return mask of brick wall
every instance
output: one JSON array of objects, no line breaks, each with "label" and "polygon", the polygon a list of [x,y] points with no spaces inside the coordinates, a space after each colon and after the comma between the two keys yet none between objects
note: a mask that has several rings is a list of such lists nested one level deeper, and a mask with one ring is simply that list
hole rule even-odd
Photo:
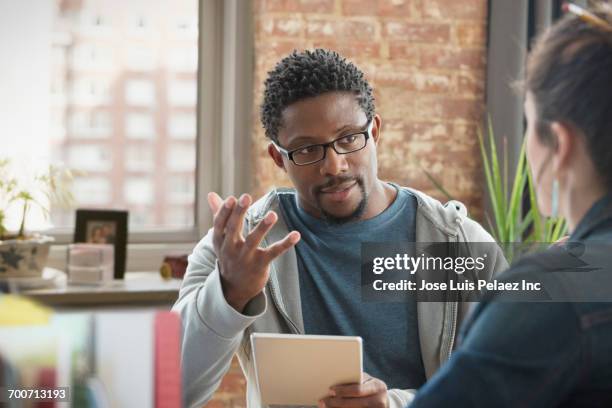
[{"label": "brick wall", "polygon": [[377,111],[383,119],[382,143],[379,148],[379,177],[416,188],[442,198],[420,168],[425,168],[439,180],[453,196],[465,202],[478,219],[482,213],[483,181],[477,141],[477,126],[484,113],[485,48],[487,0],[255,0],[255,103],[252,159],[254,167],[252,183],[254,195],[260,196],[272,186],[290,185],[284,173],[275,168],[266,151],[266,141],[258,116],[265,76],[278,60],[294,49],[325,47],[336,50],[357,64],[365,73],[375,92]]},{"label": "brick wall", "polygon": [[[266,151],[267,142],[258,117],[265,76],[278,60],[295,49],[322,47],[334,49],[357,64],[365,73],[375,92],[377,111],[383,119],[382,141],[379,147],[379,177],[422,190],[439,198],[443,198],[422,172],[423,167],[440,181],[452,195],[468,205],[473,216],[480,219],[482,212],[483,186],[482,167],[478,148],[477,127],[484,113],[484,90],[486,55],[486,30],[487,0],[254,0],[255,36],[255,107],[254,112],[252,193],[258,198],[272,186],[290,185],[288,178],[274,166]],[[234,363],[219,392],[208,406],[223,407],[243,406],[244,382],[236,379],[240,369]]]}]

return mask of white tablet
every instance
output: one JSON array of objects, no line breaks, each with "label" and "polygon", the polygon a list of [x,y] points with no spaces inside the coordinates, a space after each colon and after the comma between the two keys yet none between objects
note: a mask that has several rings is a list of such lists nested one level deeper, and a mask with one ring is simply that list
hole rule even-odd
[{"label": "white tablet", "polygon": [[263,405],[317,405],[318,401],[327,395],[331,386],[339,384],[356,383],[361,382],[362,364],[362,341],[361,337],[252,333],[251,340],[257,380]]}]

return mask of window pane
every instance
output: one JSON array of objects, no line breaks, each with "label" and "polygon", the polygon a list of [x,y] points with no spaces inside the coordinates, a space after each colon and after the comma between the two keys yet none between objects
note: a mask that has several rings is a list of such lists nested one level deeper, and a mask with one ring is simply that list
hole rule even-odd
[{"label": "window pane", "polygon": [[155,101],[155,95],[154,82],[146,79],[131,79],[126,82],[126,92],[125,97],[127,105],[138,106],[152,106]]},{"label": "window pane", "polygon": [[111,186],[109,180],[103,177],[88,177],[87,179],[81,178],[77,179],[74,184],[73,191],[76,199],[83,205],[100,205],[104,206],[110,204],[112,200],[111,193]]},{"label": "window pane", "polygon": [[[34,14],[31,2],[8,2],[11,6],[0,6],[0,26],[14,38],[19,38],[19,48],[6,41],[0,42],[0,59],[8,71],[2,71],[0,104],[9,108],[0,115],[0,129],[15,136],[0,157],[16,158],[29,156],[40,165],[64,163],[79,172],[73,188],[78,207],[129,209],[132,228],[193,227],[195,202],[196,126],[198,48],[198,0],[85,0],[79,1],[39,0]],[[52,207],[49,221],[33,213],[29,229],[49,227],[73,227],[75,211]]]},{"label": "window pane", "polygon": [[146,177],[131,177],[126,180],[124,188],[124,193],[128,204],[146,205],[151,203],[154,197],[154,188],[153,181]]},{"label": "window pane", "polygon": [[190,107],[195,105],[197,100],[197,86],[195,80],[183,80],[179,81],[177,80],[171,82],[169,88],[169,98],[171,106],[176,106],[180,107],[183,106]]},{"label": "window pane", "polygon": [[[154,154],[152,146],[148,145],[128,145],[125,155],[126,170],[133,172],[152,172],[154,168]],[[189,198],[193,201],[193,195]]]},{"label": "window pane", "polygon": [[179,172],[190,172],[195,166],[195,155],[192,154],[192,148],[188,145],[184,145],[176,145],[170,146],[167,157],[167,166],[169,170]]},{"label": "window pane", "polygon": [[146,112],[126,112],[126,133],[128,138],[135,139],[153,139],[155,135],[154,117],[152,113]]},{"label": "window pane", "polygon": [[171,138],[180,139],[195,139],[196,133],[196,119],[193,114],[187,113],[176,113],[171,119],[169,123],[169,134]]}]

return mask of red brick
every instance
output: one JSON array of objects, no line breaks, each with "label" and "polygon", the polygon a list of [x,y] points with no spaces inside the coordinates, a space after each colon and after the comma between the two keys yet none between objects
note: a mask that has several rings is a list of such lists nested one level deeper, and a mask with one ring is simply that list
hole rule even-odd
[{"label": "red brick", "polygon": [[462,69],[478,69],[484,67],[486,55],[481,50],[461,49],[433,48],[428,48],[421,51],[421,66],[426,69],[431,68]]},{"label": "red brick", "polygon": [[409,61],[415,65],[419,65],[420,61],[420,52],[419,48],[415,46],[413,42],[408,42],[392,41],[389,45],[389,59],[394,60],[405,60]]},{"label": "red brick", "polygon": [[283,57],[289,54],[295,50],[300,50],[304,45],[302,41],[293,39],[285,40],[281,38],[279,39],[272,39],[268,38],[265,43],[260,43],[255,46],[255,56],[257,63],[261,62],[267,67],[266,72],[270,69]]},{"label": "red brick", "polygon": [[438,20],[441,19],[450,19],[455,20],[457,19],[472,20],[481,22],[485,20],[487,15],[487,0],[427,0],[423,2],[423,10],[422,10],[424,17]]},{"label": "red brick", "polygon": [[[266,31],[259,22],[255,36],[255,107],[259,106],[266,72],[281,58],[296,48],[322,47],[335,49],[359,66],[373,85],[377,109],[383,117],[383,135],[379,151],[380,177],[418,188],[443,198],[424,175],[420,166],[426,167],[439,177],[452,194],[470,205],[470,213],[477,216],[482,213],[482,172],[475,130],[483,115],[486,39],[486,0],[333,0],[327,1],[255,0],[255,21],[273,19]],[[254,109],[251,157],[253,161],[252,193],[259,197],[273,185],[286,186],[291,184],[285,173],[277,169],[267,155],[265,140],[256,109]],[[235,375],[227,379],[223,388],[226,392],[217,393],[215,398],[228,408],[244,406],[244,391],[228,391],[242,383]],[[279,22],[297,20],[302,22],[301,30],[290,30]],[[240,373],[235,366],[228,374]],[[455,163],[448,169],[447,162]]]},{"label": "red brick", "polygon": [[258,29],[264,34],[269,36],[288,37],[297,37],[302,35],[304,24],[303,20],[297,16],[277,17],[271,17],[262,17],[258,22],[260,26]]},{"label": "red brick", "polygon": [[412,112],[415,108],[416,103],[414,93],[411,93],[396,87],[379,87],[374,85],[375,94],[377,109],[381,114],[383,118],[405,120],[411,116]]},{"label": "red brick", "polygon": [[341,4],[342,14],[350,16],[364,15],[362,16],[377,15],[378,13],[377,11],[378,7],[377,0],[342,0]]},{"label": "red brick", "polygon": [[390,21],[385,23],[384,28],[384,35],[393,40],[397,39],[419,43],[435,43],[442,44],[450,42],[450,26],[446,24],[413,23],[402,21]]},{"label": "red brick", "polygon": [[347,39],[356,40],[360,39],[371,40],[375,38],[376,34],[376,21],[361,21],[343,20],[321,19],[310,19],[306,25],[306,34],[308,38],[326,38]]},{"label": "red brick", "polygon": [[472,146],[473,149],[478,150],[478,141],[477,136],[478,128],[478,124],[469,124],[461,123],[463,124],[456,123],[458,124],[453,124],[452,134],[454,139],[462,140],[464,144]]},{"label": "red brick", "polygon": [[404,0],[342,0],[342,14],[350,16],[375,16],[382,17],[386,16],[410,18],[415,16],[415,11],[413,7],[412,8],[414,1]]},{"label": "red brick", "polygon": [[237,373],[228,372],[224,377],[218,389],[218,392],[229,393],[239,393],[245,389],[246,381],[241,371]]},{"label": "red brick", "polygon": [[469,71],[462,71],[457,74],[457,90],[459,94],[464,95],[472,95],[483,96],[485,91],[486,81],[485,76],[483,71],[475,71],[471,70]]},{"label": "red brick", "polygon": [[402,129],[406,136],[406,137],[429,142],[448,140],[451,135],[452,130],[450,124],[435,122],[413,121],[405,124]]},{"label": "red brick", "polygon": [[315,13],[330,13],[334,11],[334,0],[261,0],[261,5],[264,12],[286,12]]},{"label": "red brick", "polygon": [[431,119],[452,120],[479,121],[482,115],[482,103],[478,100],[463,98],[435,97],[429,98],[421,97],[415,105],[414,112],[415,118]]},{"label": "red brick", "polygon": [[486,45],[487,39],[486,37],[487,33],[487,28],[486,24],[478,24],[469,22],[471,23],[460,23],[456,25],[456,32],[457,44],[461,46],[480,47]]},{"label": "red brick", "polygon": [[205,408],[230,408],[230,404],[227,403],[227,402],[216,399],[213,399],[203,406]]},{"label": "red brick", "polygon": [[416,17],[415,9],[414,8],[415,0],[378,0],[378,16],[405,17]]},{"label": "red brick", "polygon": [[373,77],[373,82],[378,86],[391,86],[398,87],[406,91],[413,91],[433,93],[448,93],[454,89],[454,82],[451,74],[435,73],[426,72],[422,70],[416,70],[414,66],[405,66],[398,64],[393,64],[389,65],[385,65],[378,69]]},{"label": "red brick", "polygon": [[320,41],[313,41],[313,48],[324,48],[334,50],[340,54],[352,60],[362,58],[379,58],[381,54],[381,48],[380,43],[372,42],[346,42],[348,41],[339,42],[331,40],[324,40]]},{"label": "red brick", "polygon": [[235,399],[232,399],[231,402],[231,407],[234,408],[246,408],[246,399],[244,398],[239,398]]}]

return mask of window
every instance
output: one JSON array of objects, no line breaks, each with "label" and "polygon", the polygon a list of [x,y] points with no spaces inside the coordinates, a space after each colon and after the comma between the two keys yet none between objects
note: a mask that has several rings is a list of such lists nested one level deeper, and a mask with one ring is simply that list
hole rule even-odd
[{"label": "window", "polygon": [[180,39],[184,39],[197,38],[198,32],[198,25],[197,18],[192,15],[181,15],[176,17],[170,22],[172,23],[171,30],[171,34],[176,38]]},{"label": "window", "polygon": [[[96,35],[101,35],[110,34],[112,31],[111,16],[102,12],[103,11],[93,8],[97,5],[93,1],[92,4],[82,10],[80,14],[81,26],[80,28],[84,33]],[[96,2],[101,6],[103,2]]]},{"label": "window", "polygon": [[193,222],[193,207],[185,206],[173,206],[169,208],[167,215],[167,221],[166,221],[168,225],[183,225],[189,222]]},{"label": "window", "polygon": [[125,162],[126,169],[131,172],[152,172],[154,169],[154,153],[151,146],[133,145],[128,145],[126,149]]},{"label": "window", "polygon": [[112,99],[111,90],[111,82],[108,78],[102,77],[93,77],[81,76],[76,78],[70,83],[71,91],[70,99],[67,103],[79,106],[92,106],[109,105]]},{"label": "window", "polygon": [[[18,138],[16,149],[26,155],[32,152],[52,163],[64,163],[79,172],[74,184],[75,207],[128,208],[134,232],[148,228],[168,229],[165,220],[173,197],[169,197],[167,175],[178,170],[195,184],[196,158],[198,28],[199,0],[152,0],[145,2],[112,2],[97,0],[70,2],[55,0],[39,0],[35,14],[27,7],[12,7],[20,14],[9,17],[20,24],[10,24],[16,29],[15,38],[23,38],[18,48],[0,50],[4,66],[8,60],[24,72],[17,79],[22,85],[14,87],[26,93],[33,89],[41,91],[24,99],[15,128],[20,132],[27,128],[25,118],[36,114],[31,138]],[[72,231],[73,209],[52,208],[49,222],[55,229]],[[168,68],[170,55],[182,55],[181,70],[180,77]],[[181,195],[179,202],[194,208],[196,200],[194,187]],[[191,232],[195,228],[193,216],[180,218],[190,223],[171,225]],[[7,13],[0,13],[0,24],[9,25]],[[176,148],[170,145],[178,138],[182,145]],[[163,195],[169,199],[155,200]]]},{"label": "window", "polygon": [[129,112],[126,117],[126,133],[128,138],[135,139],[153,139],[155,136],[154,119],[151,113],[143,113]]},{"label": "window", "polygon": [[128,105],[137,106],[152,106],[155,102],[155,91],[154,84],[151,80],[139,79],[126,80],[125,100]]},{"label": "window", "polygon": [[111,169],[112,165],[111,151],[105,146],[95,145],[75,144],[68,147],[68,162],[69,166],[79,171],[88,172],[105,172]]},{"label": "window", "polygon": [[126,47],[124,56],[125,60],[125,68],[132,71],[151,71],[155,69],[158,63],[155,49],[148,46],[137,44]]},{"label": "window", "polygon": [[[0,2],[0,25],[19,41],[19,47],[0,45],[0,104],[5,108],[0,114],[2,155],[20,162],[21,157],[29,157],[43,168],[49,163],[62,163],[81,171],[74,181],[75,207],[116,208],[129,210],[129,245],[136,249],[128,257],[131,263],[151,243],[186,245],[186,251],[208,230],[211,218],[205,200],[199,200],[195,192],[215,190],[224,195],[233,190],[248,191],[242,180],[249,180],[240,170],[226,173],[220,170],[249,161],[241,156],[236,160],[227,145],[237,135],[248,134],[248,121],[238,120],[237,115],[249,117],[251,84],[247,78],[253,72],[249,24],[253,14],[249,10],[250,2],[217,0],[158,0],[131,2],[39,0],[34,14],[30,2],[10,2],[10,7]],[[28,226],[33,230],[50,227],[44,232],[55,236],[57,245],[71,242],[74,224],[74,211],[52,206],[49,219],[41,223],[42,215],[32,213]],[[225,82],[238,84],[236,94],[223,96],[224,106],[220,102]],[[197,134],[199,121],[219,131]],[[227,32],[235,33],[224,45],[222,24],[227,24]],[[58,248],[58,267],[65,255],[62,248]],[[137,260],[151,270],[159,266]],[[13,135],[9,144],[4,135]]]},{"label": "window", "polygon": [[175,72],[194,72],[197,70],[198,58],[197,47],[192,46],[190,47],[177,47],[170,50],[168,55],[169,65],[170,69]]},{"label": "window", "polygon": [[152,21],[151,17],[143,12],[139,12],[131,16],[128,20],[128,25],[127,29],[128,35],[135,37],[142,38],[150,38],[156,34],[152,29]]},{"label": "window", "polygon": [[168,178],[168,183],[167,188],[169,200],[174,204],[184,204],[191,205],[190,197],[195,193],[195,181],[191,175],[173,175]]},{"label": "window", "polygon": [[196,133],[196,119],[193,114],[189,113],[174,113],[169,123],[169,127],[168,131],[171,138],[176,139],[195,139]]},{"label": "window", "polygon": [[88,205],[105,207],[112,202],[110,181],[106,178],[97,176],[95,177],[88,177],[87,179],[81,178],[76,180],[73,187],[73,192],[77,201],[82,205],[86,206]]},{"label": "window", "polygon": [[191,170],[194,168],[196,159],[194,150],[188,146],[182,145],[175,145],[170,147],[167,158],[167,165],[169,170],[179,172],[186,172]]},{"label": "window", "polygon": [[169,89],[169,101],[172,106],[185,107],[191,107],[195,106],[197,99],[197,84],[195,80],[175,80],[170,82]]},{"label": "window", "polygon": [[[83,44],[75,45],[71,51],[71,61],[72,69],[79,70],[91,70],[96,71],[105,70],[109,70],[113,68],[114,60],[113,50],[110,45],[92,44],[85,43]],[[53,56],[55,58],[59,58],[58,65],[60,64],[63,59],[62,51],[56,51]]]},{"label": "window", "polygon": [[69,121],[71,134],[75,138],[107,138],[111,136],[113,131],[112,114],[108,111],[99,111],[86,110],[82,111],[76,111],[70,114]]},{"label": "window", "polygon": [[150,205],[154,198],[154,185],[151,179],[147,177],[128,177],[125,183],[124,190],[125,201],[129,204],[146,205]]}]

